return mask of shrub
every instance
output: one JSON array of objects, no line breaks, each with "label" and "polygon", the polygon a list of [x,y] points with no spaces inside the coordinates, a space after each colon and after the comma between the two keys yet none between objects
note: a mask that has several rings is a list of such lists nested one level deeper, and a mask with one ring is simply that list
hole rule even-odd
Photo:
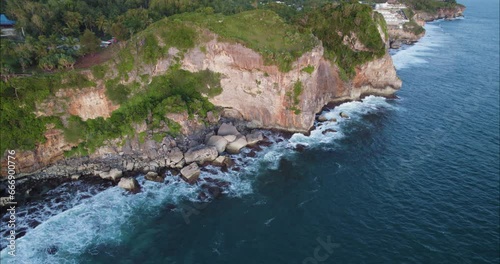
[{"label": "shrub", "polygon": [[118,79],[111,79],[113,80],[108,80],[105,85],[106,85],[106,95],[113,103],[117,104],[121,104],[126,101],[131,91],[130,87],[120,83],[118,83]]},{"label": "shrub", "polygon": [[308,65],[308,66],[302,69],[302,71],[307,73],[312,74],[314,70],[314,66],[310,65]]},{"label": "shrub", "polygon": [[98,79],[103,79],[105,76],[107,71],[107,67],[106,66],[101,64],[102,65],[96,65],[92,67],[91,66],[91,71],[94,77]]}]

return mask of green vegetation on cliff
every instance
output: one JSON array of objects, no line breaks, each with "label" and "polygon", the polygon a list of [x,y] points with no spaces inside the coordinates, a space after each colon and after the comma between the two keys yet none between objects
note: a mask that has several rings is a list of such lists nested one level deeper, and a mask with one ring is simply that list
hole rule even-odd
[{"label": "green vegetation on cliff", "polygon": [[[384,43],[379,33],[377,26],[376,16],[370,6],[354,3],[343,3],[341,4],[329,4],[324,6],[319,9],[311,11],[308,15],[307,22],[304,26],[310,29],[314,35],[321,40],[325,49],[327,57],[338,65],[341,71],[345,72],[348,77],[352,77],[355,72],[355,67],[375,58],[383,56],[386,52]],[[364,50],[354,50],[349,44],[347,40],[353,38],[357,40],[363,45]]]},{"label": "green vegetation on cliff", "polygon": [[59,125],[58,118],[40,117],[38,119],[34,113],[37,111],[36,104],[53,95],[60,89],[82,88],[93,86],[96,84],[88,80],[86,76],[74,71],[52,74],[47,74],[28,77],[14,77],[0,82],[0,96],[1,100],[0,109],[1,114],[0,125],[0,152],[3,153],[7,148],[27,150],[34,149],[36,143],[45,141],[44,135],[46,123],[55,123]]},{"label": "green vegetation on cliff", "polygon": [[[70,116],[68,125],[64,128],[66,139],[73,143],[82,142],[69,154],[91,153],[110,140],[136,134],[132,124],[138,124],[145,121],[149,129],[159,129],[175,136],[180,133],[180,125],[166,117],[168,113],[180,113],[187,112],[190,117],[198,116],[202,118],[206,117],[208,111],[216,109],[203,94],[211,94],[220,89],[220,75],[209,71],[193,73],[173,67],[166,75],[155,76],[147,88],[127,100],[123,100],[120,108],[112,113],[111,117],[107,119],[99,118],[82,121],[78,116]],[[128,86],[116,83],[116,87],[126,87]]]}]

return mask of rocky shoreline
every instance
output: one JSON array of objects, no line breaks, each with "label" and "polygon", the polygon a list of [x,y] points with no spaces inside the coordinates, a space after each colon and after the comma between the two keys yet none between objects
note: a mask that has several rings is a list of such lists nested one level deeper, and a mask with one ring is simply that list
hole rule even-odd
[{"label": "rocky shoreline", "polygon": [[[45,192],[67,182],[82,180],[103,184],[116,185],[133,193],[139,192],[141,188],[135,177],[143,174],[146,180],[158,182],[165,182],[166,175],[178,175],[189,184],[199,184],[207,193],[200,193],[200,200],[217,197],[222,193],[222,188],[227,187],[227,183],[216,180],[200,182],[199,178],[201,171],[206,171],[206,165],[213,165],[223,171],[233,170],[238,171],[238,167],[230,156],[239,153],[245,148],[252,149],[248,155],[253,156],[265,146],[272,144],[261,130],[248,128],[246,122],[233,119],[222,119],[218,123],[190,137],[180,137],[175,139],[169,136],[164,137],[161,143],[150,139],[144,143],[149,147],[142,152],[127,150],[114,154],[109,154],[103,157],[82,157],[65,159],[35,172],[18,175],[16,179],[16,201],[26,201],[31,197],[40,196]],[[3,178],[0,182],[0,189],[1,197],[7,197],[7,180]],[[2,198],[0,206],[4,207],[9,200]],[[275,132],[283,135],[283,132]]]},{"label": "rocky shoreline", "polygon": [[[140,148],[129,142],[118,151],[101,155],[64,159],[44,168],[28,173],[23,173],[16,175],[17,196],[27,196],[34,190],[43,189],[39,185],[45,185],[51,188],[68,181],[87,180],[116,185],[132,192],[140,192],[140,187],[134,177],[138,175],[145,175],[145,179],[157,182],[164,182],[168,171],[173,175],[179,175],[190,184],[198,183],[198,178],[205,165],[214,165],[223,170],[233,169],[238,170],[230,156],[238,153],[244,148],[253,148],[252,152],[260,150],[260,146],[272,144],[253,123],[230,115],[210,121],[211,125],[205,126],[189,136],[183,136],[176,138],[165,136],[160,143],[148,137]],[[337,101],[350,101],[361,98],[363,94],[376,94],[389,97],[396,89],[387,94],[375,89],[362,89],[358,95],[339,97]],[[0,197],[7,197],[7,178],[0,178]],[[205,189],[210,190],[211,186],[223,186],[228,183],[215,181],[200,183]],[[316,115],[316,121],[336,121],[334,120],[326,120],[322,115]],[[1,198],[0,203],[1,207],[5,206],[6,198]],[[206,193],[213,194],[222,192],[212,189]],[[200,194],[200,201],[209,196]],[[336,104],[329,103],[326,107],[331,107]],[[338,118],[349,118],[342,115]],[[463,8],[458,15],[462,15]],[[298,150],[304,146],[297,146]],[[417,42],[418,38],[410,43]],[[281,133],[290,133],[288,132],[277,131]],[[437,19],[441,18],[438,13]],[[453,18],[459,16],[454,14]]]},{"label": "rocky shoreline", "polygon": [[[189,138],[174,138],[167,136],[160,142],[150,142],[149,149],[141,153],[122,153],[93,158],[89,157],[68,158],[35,172],[19,175],[16,179],[16,201],[22,203],[41,196],[48,191],[64,183],[84,180],[83,181],[110,186],[118,186],[132,193],[137,193],[141,191],[141,187],[136,177],[143,174],[145,180],[168,184],[168,175],[178,175],[188,184],[197,184],[202,188],[197,197],[201,201],[218,198],[231,183],[208,177],[198,178],[203,170],[216,175],[217,171],[210,171],[206,166],[211,165],[224,172],[231,170],[238,171],[242,168],[237,166],[234,159],[242,160],[247,156],[253,157],[264,147],[270,146],[273,142],[262,133],[266,131],[289,139],[293,133],[278,130],[272,131],[248,128],[246,121],[224,118],[216,125],[204,130]],[[7,196],[7,180],[3,178],[0,182],[1,197]],[[329,121],[336,122],[319,114],[315,119],[319,122]],[[1,211],[3,214],[7,199],[3,198],[0,202]],[[239,158],[233,154],[238,154],[244,149],[251,149]],[[341,103],[328,104],[324,109],[332,108]],[[306,146],[298,145],[295,150],[302,151]],[[345,113],[341,113],[338,118],[350,118]]]}]

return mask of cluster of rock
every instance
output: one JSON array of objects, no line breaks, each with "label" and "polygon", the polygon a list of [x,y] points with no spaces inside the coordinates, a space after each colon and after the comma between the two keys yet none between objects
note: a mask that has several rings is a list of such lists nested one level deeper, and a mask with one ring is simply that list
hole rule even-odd
[{"label": "cluster of rock", "polygon": [[232,154],[236,154],[240,152],[243,147],[254,145],[263,140],[263,136],[260,131],[256,131],[245,136],[239,132],[235,126],[229,123],[223,123],[219,128],[216,134],[212,133],[206,136],[205,144],[189,149],[184,155],[184,160],[187,165],[180,171],[182,176],[187,182],[191,183],[195,182],[200,174],[200,170],[198,165],[209,163],[219,166],[222,166],[228,163],[229,157],[225,156],[224,153]]}]

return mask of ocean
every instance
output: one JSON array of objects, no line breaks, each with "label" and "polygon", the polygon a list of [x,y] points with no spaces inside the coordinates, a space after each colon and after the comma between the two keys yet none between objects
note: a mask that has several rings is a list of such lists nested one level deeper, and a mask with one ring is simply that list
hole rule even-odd
[{"label": "ocean", "polygon": [[[187,185],[175,175],[167,176],[169,183],[157,183],[138,178],[143,187],[141,193],[129,195],[117,187],[97,186],[81,182],[66,183],[52,190],[41,201],[33,201],[18,210],[18,224],[26,234],[17,240],[16,258],[9,256],[4,248],[0,254],[3,263],[241,263],[499,263],[500,166],[499,95],[499,0],[471,1],[460,1],[467,6],[464,18],[451,21],[437,21],[426,25],[426,36],[414,45],[391,51],[403,87],[394,100],[370,96],[358,102],[349,102],[327,111],[326,115],[336,116],[341,112],[347,113],[351,118],[318,124],[309,136],[298,134],[286,138],[270,132],[264,132],[275,143],[252,156],[248,150],[235,158],[241,171],[215,172],[209,167],[202,174],[202,178],[220,179],[231,183],[222,197],[207,203],[197,202],[198,187]],[[303,151],[295,150],[297,143],[306,146]],[[2,234],[2,249],[6,244],[6,235]]]}]

